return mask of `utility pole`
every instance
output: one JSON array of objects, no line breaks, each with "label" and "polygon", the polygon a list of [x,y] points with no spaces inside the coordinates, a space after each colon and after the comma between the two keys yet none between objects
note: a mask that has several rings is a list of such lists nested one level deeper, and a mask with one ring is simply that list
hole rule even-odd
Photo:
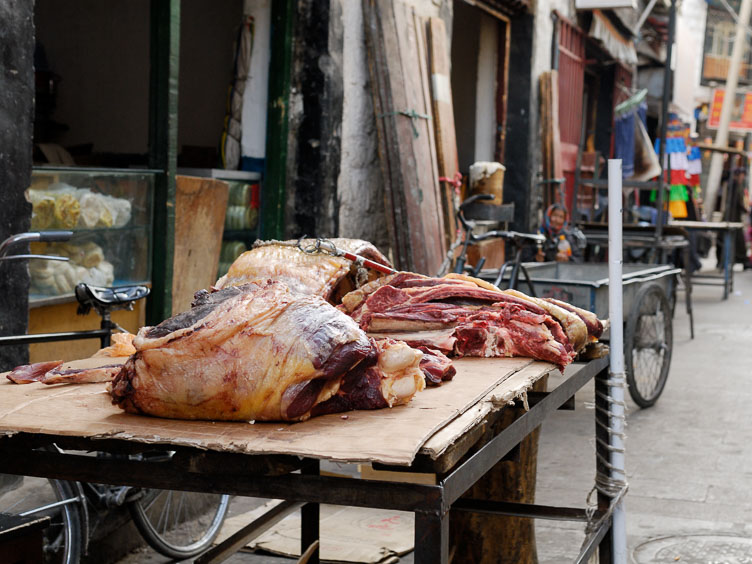
[{"label": "utility pole", "polygon": [[[726,83],[719,124],[714,143],[715,147],[724,148],[728,147],[728,131],[731,118],[731,114],[735,99],[742,57],[747,43],[747,29],[752,11],[752,0],[742,0],[739,16],[736,22],[735,37]],[[704,206],[707,214],[710,215],[714,209],[716,196],[719,189],[723,166],[723,153],[713,151],[704,201]]]}]

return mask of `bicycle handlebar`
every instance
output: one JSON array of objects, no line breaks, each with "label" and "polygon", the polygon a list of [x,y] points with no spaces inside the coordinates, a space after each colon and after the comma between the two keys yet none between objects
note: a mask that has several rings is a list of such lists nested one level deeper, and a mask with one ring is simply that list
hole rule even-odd
[{"label": "bicycle handlebar", "polygon": [[492,238],[498,238],[507,239],[515,241],[519,240],[540,243],[545,242],[545,237],[541,234],[533,234],[521,233],[513,231],[505,231],[493,230],[486,233],[479,235],[470,234],[473,241],[480,241]]},{"label": "bicycle handlebar", "polygon": [[0,243],[0,258],[5,257],[11,247],[19,243],[34,242],[61,242],[68,241],[73,235],[73,231],[46,231],[44,232],[27,232],[12,235]]},{"label": "bicycle handlebar", "polygon": [[64,242],[70,240],[73,235],[72,231],[60,230],[62,231],[51,231],[39,232],[39,242]]}]

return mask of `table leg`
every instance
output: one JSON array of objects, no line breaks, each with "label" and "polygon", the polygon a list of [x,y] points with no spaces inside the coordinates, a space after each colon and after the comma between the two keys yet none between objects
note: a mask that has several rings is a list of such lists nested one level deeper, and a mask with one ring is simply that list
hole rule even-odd
[{"label": "table leg", "polygon": [[449,531],[449,513],[442,515],[431,513],[415,512],[415,545],[414,564],[448,564]]},{"label": "table leg", "polygon": [[724,232],[724,288],[723,299],[726,300],[731,289],[731,282],[733,267],[733,263],[734,249],[731,247],[734,243],[734,239],[732,236],[732,230],[726,229]]},{"label": "table leg", "polygon": [[[610,406],[607,398],[609,394],[609,387],[607,383],[609,376],[609,369],[607,368],[595,376],[595,410],[596,442],[595,446],[596,454],[596,472],[605,477],[609,477],[611,472],[608,466],[610,462],[609,439],[609,410]],[[609,523],[609,530],[600,542],[599,549],[599,562],[604,564],[611,563],[613,558],[612,549],[613,543],[611,526]],[[605,512],[609,509],[611,498],[603,492],[599,490],[597,494],[598,508],[601,512]]]},{"label": "table leg", "polygon": [[[319,536],[320,508],[318,503],[307,503],[301,509],[301,554],[305,553],[308,548],[315,542],[319,540]],[[309,474],[318,475],[320,470],[320,462],[316,460],[305,466],[301,471],[302,474]],[[320,552],[317,547],[306,563],[309,564],[319,564],[320,560]]]},{"label": "table leg", "polygon": [[693,317],[692,302],[691,261],[690,247],[688,246],[683,249],[684,265],[684,275],[685,292],[686,310],[689,318],[691,339],[694,339],[694,328]]}]

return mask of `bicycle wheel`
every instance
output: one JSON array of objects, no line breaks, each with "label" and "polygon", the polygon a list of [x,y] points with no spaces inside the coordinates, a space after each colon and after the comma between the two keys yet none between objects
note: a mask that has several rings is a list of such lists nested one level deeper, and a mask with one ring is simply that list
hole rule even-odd
[{"label": "bicycle wheel", "polygon": [[671,309],[664,291],[659,285],[651,284],[640,289],[635,298],[626,325],[624,348],[626,377],[631,397],[637,405],[643,408],[653,406],[665,387],[670,365],[673,338]]},{"label": "bicycle wheel", "polygon": [[192,557],[206,550],[217,535],[225,518],[229,505],[229,496],[225,495],[166,490],[146,489],[128,506],[134,522],[144,539],[158,552],[171,558],[178,559]]},{"label": "bicycle wheel", "polygon": [[76,492],[75,484],[58,480],[0,474],[0,512],[24,516],[48,516],[52,519],[50,526],[46,528],[43,535],[44,542],[43,551],[45,564],[78,564],[83,546],[82,513],[82,500]]}]

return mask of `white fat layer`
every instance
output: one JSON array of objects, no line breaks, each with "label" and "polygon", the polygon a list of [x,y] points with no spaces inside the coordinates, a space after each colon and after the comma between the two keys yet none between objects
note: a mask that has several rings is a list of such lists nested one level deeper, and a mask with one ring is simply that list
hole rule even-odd
[{"label": "white fat layer", "polygon": [[400,401],[411,397],[418,391],[416,385],[415,379],[411,373],[407,374],[407,375],[392,382],[391,387],[391,395],[394,397],[395,403],[399,403]]},{"label": "white fat layer", "polygon": [[417,362],[422,358],[422,353],[408,346],[404,342],[399,342],[385,349],[380,356],[378,361],[380,370],[387,374],[400,371]]}]

